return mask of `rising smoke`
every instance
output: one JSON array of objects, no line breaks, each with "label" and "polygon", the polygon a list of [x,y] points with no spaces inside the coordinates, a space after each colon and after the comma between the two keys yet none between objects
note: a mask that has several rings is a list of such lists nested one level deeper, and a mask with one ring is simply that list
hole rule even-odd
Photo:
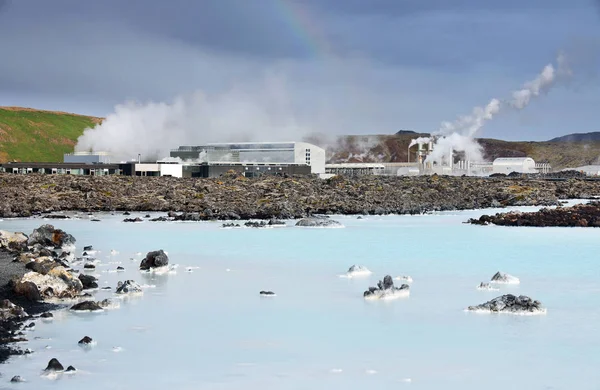
[{"label": "rising smoke", "polygon": [[531,100],[550,90],[561,77],[570,76],[571,72],[567,64],[565,56],[561,53],[557,56],[556,65],[548,63],[534,79],[524,84],[522,88],[513,92],[511,98],[503,101],[494,98],[484,107],[475,107],[470,115],[462,116],[453,122],[443,122],[437,132],[433,133],[433,139],[421,139],[412,141],[411,146],[419,142],[435,141],[434,151],[427,157],[426,162],[447,163],[452,159],[453,152],[463,152],[466,160],[477,161],[484,161],[482,147],[476,142],[475,138],[484,125],[502,111],[507,109],[522,110],[530,104]]},{"label": "rising smoke", "polygon": [[190,145],[214,142],[242,142],[268,139],[272,141],[286,141],[308,133],[307,129],[298,124],[281,91],[281,87],[275,79],[267,83],[266,91],[259,96],[236,89],[221,95],[209,97],[201,92],[177,98],[171,103],[145,103],[131,102],[117,106],[114,113],[108,115],[102,123],[86,130],[78,140],[75,151],[108,151],[116,161],[136,160],[139,153],[147,161],[167,157],[171,149],[181,145]]}]

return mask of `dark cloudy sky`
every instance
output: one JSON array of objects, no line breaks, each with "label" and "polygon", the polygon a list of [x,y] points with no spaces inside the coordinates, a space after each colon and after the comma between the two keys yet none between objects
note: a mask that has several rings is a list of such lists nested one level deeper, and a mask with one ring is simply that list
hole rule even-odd
[{"label": "dark cloudy sky", "polygon": [[442,121],[455,119],[494,97],[503,98],[535,76],[564,49],[573,67],[573,79],[562,83],[521,112],[507,112],[487,125],[482,136],[537,140],[572,132],[600,131],[597,113],[600,102],[599,57],[600,49],[600,10],[594,0],[153,0],[0,0],[0,105],[17,105],[107,116],[115,106],[128,100],[164,102],[200,91],[219,108],[219,115],[234,115],[240,99],[266,105],[274,99],[283,103],[290,119],[322,133],[391,133],[403,128],[434,132]]}]

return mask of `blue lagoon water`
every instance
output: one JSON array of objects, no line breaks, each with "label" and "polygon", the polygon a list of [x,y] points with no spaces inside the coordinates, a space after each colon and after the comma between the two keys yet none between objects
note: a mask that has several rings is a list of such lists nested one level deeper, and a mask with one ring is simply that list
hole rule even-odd
[{"label": "blue lagoon water", "polygon": [[[79,255],[84,245],[93,245],[101,262],[94,273],[102,286],[115,287],[119,280],[131,279],[150,286],[142,296],[120,300],[120,308],[99,313],[78,314],[63,309],[50,321],[39,320],[21,347],[35,350],[31,355],[16,357],[0,367],[6,387],[80,389],[361,389],[378,386],[418,389],[600,389],[600,264],[598,257],[600,229],[566,228],[510,228],[463,225],[468,218],[481,216],[481,210],[417,216],[334,217],[346,226],[340,229],[295,229],[291,220],[286,228],[260,229],[220,229],[221,223],[122,223],[123,215],[100,214],[102,222],[91,222],[83,214],[81,220],[45,221],[38,219],[4,220],[1,229],[28,233],[43,223],[50,223],[76,236]],[[542,301],[549,311],[543,316],[519,316],[467,313],[463,309],[506,293],[523,294]],[[410,298],[382,302],[364,301],[361,293],[387,274],[413,276]],[[158,249],[167,250],[171,263],[180,265],[173,274],[157,275],[142,273],[137,269],[142,253]],[[500,286],[500,291],[480,291],[475,288],[499,270],[520,277],[521,285]],[[75,375],[61,374],[54,378],[40,375],[52,357],[79,369]],[[362,264],[374,272],[370,277],[349,279],[338,277],[354,264]],[[76,342],[87,334],[98,343],[90,349],[80,348]],[[115,298],[113,291],[96,291],[94,299]],[[20,375],[28,381],[20,384],[7,383],[13,375]],[[259,297],[259,290],[273,290],[277,297]],[[113,272],[119,264],[127,270],[121,274]]]}]

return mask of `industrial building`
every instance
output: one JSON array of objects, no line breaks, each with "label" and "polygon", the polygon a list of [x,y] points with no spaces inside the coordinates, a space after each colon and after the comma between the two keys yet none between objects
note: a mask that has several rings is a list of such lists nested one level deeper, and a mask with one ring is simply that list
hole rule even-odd
[{"label": "industrial building", "polygon": [[299,166],[304,165],[309,166],[311,174],[325,174],[325,150],[317,146],[303,142],[253,142],[251,143],[214,143],[196,146],[182,146],[170,151],[170,157],[177,158],[189,163],[194,162],[211,164],[226,164],[233,166],[247,164],[266,164],[281,167],[295,165]]},{"label": "industrial building", "polygon": [[494,174],[509,174],[513,172],[522,173],[537,173],[535,161],[531,158],[527,157],[507,157],[503,158],[497,158],[493,161],[492,165]]}]

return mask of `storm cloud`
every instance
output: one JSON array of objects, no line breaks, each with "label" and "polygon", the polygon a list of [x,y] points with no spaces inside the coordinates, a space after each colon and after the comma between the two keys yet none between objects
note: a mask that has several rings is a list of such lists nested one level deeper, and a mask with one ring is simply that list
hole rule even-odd
[{"label": "storm cloud", "polygon": [[[24,0],[9,2],[0,0],[0,105],[21,105],[108,116],[118,104],[168,104],[198,95],[222,116],[236,117],[235,107],[245,107],[239,121],[230,125],[233,135],[251,133],[267,137],[278,128],[333,134],[391,133],[403,127],[428,132],[479,104],[532,77],[572,41],[598,38],[598,16],[591,1],[526,1],[484,2],[472,0],[448,1],[271,0],[143,1],[42,1]],[[594,102],[599,98],[595,88],[563,89],[533,104],[523,113],[505,116],[484,128],[484,135],[510,139],[546,139],[569,131],[596,131]],[[198,123],[198,143],[209,132],[206,117]],[[254,123],[242,118],[262,118]]]}]

